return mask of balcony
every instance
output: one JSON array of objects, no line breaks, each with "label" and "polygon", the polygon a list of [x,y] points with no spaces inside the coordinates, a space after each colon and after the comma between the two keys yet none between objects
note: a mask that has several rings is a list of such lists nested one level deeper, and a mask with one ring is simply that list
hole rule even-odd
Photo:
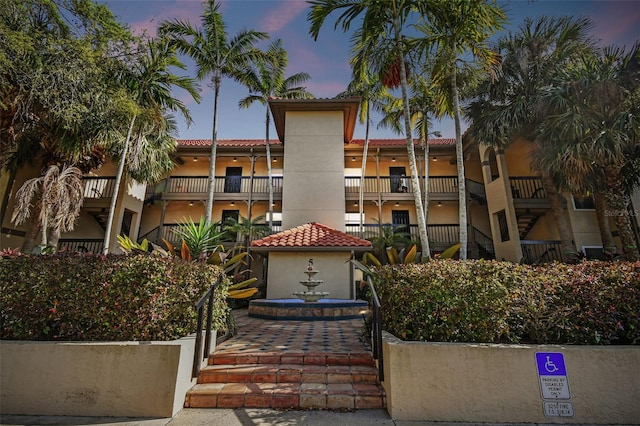
[{"label": "balcony", "polygon": [[[442,250],[458,242],[459,238],[459,224],[432,224],[427,226],[427,233],[430,244],[434,245],[433,250]],[[345,224],[346,233],[350,235],[365,239],[370,239],[379,236],[379,224],[364,224],[361,228],[359,224]],[[383,226],[394,226],[397,232],[402,232],[407,233],[410,241],[419,241],[419,232],[417,224],[399,225],[383,224]]]},{"label": "balcony", "polygon": [[[363,188],[363,192],[365,199],[370,199],[375,196],[377,198],[378,192],[383,195],[388,199],[413,199],[413,185],[411,180],[408,176],[405,180],[407,187],[407,192],[401,191],[402,178],[399,176],[382,176],[380,177],[365,177]],[[430,199],[439,200],[456,200],[458,188],[456,176],[434,176],[429,178],[429,195]],[[345,177],[345,192],[347,200],[356,200],[359,194],[361,177]],[[424,179],[420,177],[420,189],[424,194]]]},{"label": "balcony", "polygon": [[[178,176],[173,176],[147,188],[147,198],[174,200],[206,199],[208,195],[208,177]],[[214,194],[217,199],[230,199],[247,198],[250,193],[254,200],[268,199],[268,176],[253,177],[253,186],[251,177],[245,176],[217,176],[214,181]],[[272,177],[274,196],[278,199],[282,196],[282,176]]]},{"label": "balcony", "polygon": [[522,263],[529,264],[534,264],[547,263],[557,261],[562,262],[563,259],[560,241],[552,240],[520,240],[523,256]]},{"label": "balcony", "polygon": [[85,200],[92,199],[111,199],[115,191],[115,177],[83,177],[84,195]]}]

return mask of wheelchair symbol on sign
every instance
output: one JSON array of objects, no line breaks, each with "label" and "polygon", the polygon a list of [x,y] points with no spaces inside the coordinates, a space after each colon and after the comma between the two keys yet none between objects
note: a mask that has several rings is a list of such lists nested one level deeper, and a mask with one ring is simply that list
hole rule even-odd
[{"label": "wheelchair symbol on sign", "polygon": [[559,370],[559,368],[550,360],[550,356],[546,356],[546,361],[544,365],[544,367],[548,373],[553,373]]}]

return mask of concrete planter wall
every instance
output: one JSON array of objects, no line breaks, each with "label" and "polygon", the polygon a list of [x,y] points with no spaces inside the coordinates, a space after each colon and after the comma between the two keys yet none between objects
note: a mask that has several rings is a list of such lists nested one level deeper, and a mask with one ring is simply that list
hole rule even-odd
[{"label": "concrete planter wall", "polygon": [[171,417],[183,407],[185,395],[195,382],[191,377],[191,373],[195,344],[195,334],[182,339],[166,342],[44,342],[2,341],[0,345],[0,407],[3,414],[94,416],[165,417]]},{"label": "concrete planter wall", "polygon": [[[385,331],[383,338],[385,381],[383,385],[387,394],[387,407],[392,419],[453,422],[540,423],[638,424],[640,420],[640,346],[596,346],[508,345],[404,342]],[[535,353],[561,353],[565,363],[570,399],[554,400],[543,398]],[[553,410],[553,405],[560,402],[564,411],[568,402],[573,412],[572,416],[565,410],[560,418]],[[545,415],[545,400],[548,411]]]}]

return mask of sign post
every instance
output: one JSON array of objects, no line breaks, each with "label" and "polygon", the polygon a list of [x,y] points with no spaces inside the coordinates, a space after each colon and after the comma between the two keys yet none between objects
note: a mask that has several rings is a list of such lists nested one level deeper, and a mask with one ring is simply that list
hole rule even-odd
[{"label": "sign post", "polygon": [[540,352],[535,354],[542,397],[544,401],[544,412],[547,417],[573,417],[573,407],[570,401],[571,397],[563,353],[547,352]]}]

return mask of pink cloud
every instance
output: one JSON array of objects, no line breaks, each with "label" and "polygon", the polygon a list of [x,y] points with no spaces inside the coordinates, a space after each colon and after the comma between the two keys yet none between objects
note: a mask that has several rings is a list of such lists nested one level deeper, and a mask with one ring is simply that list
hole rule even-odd
[{"label": "pink cloud", "polygon": [[296,0],[287,0],[289,1],[284,1],[277,7],[270,11],[270,12],[263,20],[263,30],[270,33],[279,31],[292,21],[304,11],[308,8],[308,4],[304,1]]},{"label": "pink cloud", "polygon": [[596,12],[592,15],[596,26],[594,32],[601,40],[603,45],[614,44],[628,44],[629,47],[637,38],[637,31],[640,26],[640,9],[635,1],[623,1],[619,2],[598,2]]}]

